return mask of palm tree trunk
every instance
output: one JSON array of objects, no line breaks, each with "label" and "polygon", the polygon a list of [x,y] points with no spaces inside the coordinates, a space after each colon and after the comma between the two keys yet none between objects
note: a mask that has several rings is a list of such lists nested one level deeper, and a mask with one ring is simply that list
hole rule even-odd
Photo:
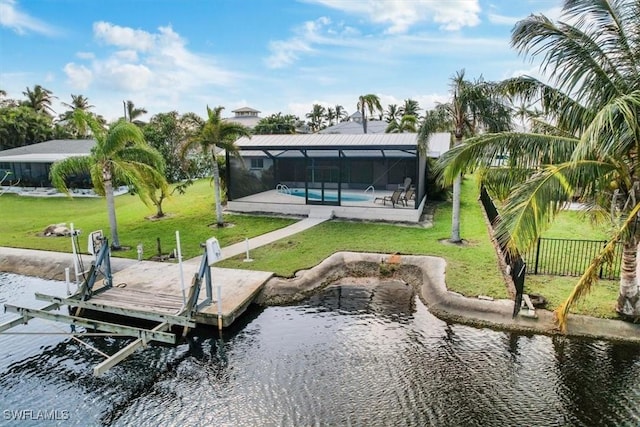
[{"label": "palm tree trunk", "polygon": [[619,288],[619,295],[617,303],[616,311],[620,314],[626,317],[632,317],[636,319],[640,317],[640,292],[637,277],[637,254],[638,248],[637,241],[633,236],[630,240],[624,243],[622,259],[620,283]]},{"label": "palm tree trunk", "polygon": [[[462,176],[459,174],[454,180],[453,184],[452,215],[452,232],[450,240],[453,243],[461,243],[462,241],[460,234],[460,214],[461,192],[461,184]],[[462,136],[456,136],[454,146],[461,144],[462,140]]]},{"label": "palm tree trunk", "polygon": [[218,165],[214,150],[215,150],[215,146],[212,150],[213,169],[214,187],[215,200],[216,212],[216,222],[218,227],[223,227],[224,223],[222,209],[219,168]]},{"label": "palm tree trunk", "polygon": [[112,177],[110,168],[108,164],[105,164],[102,169],[103,179],[103,183],[105,191],[109,223],[111,234],[111,247],[115,249],[120,249],[119,237],[118,235],[115,205],[115,201],[112,184]]}]

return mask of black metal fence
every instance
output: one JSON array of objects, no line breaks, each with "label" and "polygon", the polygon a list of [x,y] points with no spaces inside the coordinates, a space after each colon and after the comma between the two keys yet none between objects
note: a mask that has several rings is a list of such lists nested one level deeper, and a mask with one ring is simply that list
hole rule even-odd
[{"label": "black metal fence", "polygon": [[[581,276],[592,261],[607,243],[607,241],[568,239],[539,238],[535,246],[524,256],[531,268],[528,274],[543,274],[565,276]],[[599,274],[600,279],[614,280],[619,278],[622,253],[622,244],[617,244],[615,250],[612,263],[602,264]]]}]

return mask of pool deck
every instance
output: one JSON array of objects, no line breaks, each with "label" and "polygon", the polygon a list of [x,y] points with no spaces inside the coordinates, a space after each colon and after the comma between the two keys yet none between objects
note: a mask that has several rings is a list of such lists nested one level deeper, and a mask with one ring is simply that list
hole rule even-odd
[{"label": "pool deck", "polygon": [[[227,212],[275,214],[306,216],[312,215],[313,210],[321,207],[332,210],[332,216],[336,218],[372,221],[419,223],[426,198],[420,201],[417,210],[412,199],[406,207],[401,203],[394,206],[389,202],[381,201],[386,196],[391,196],[392,191],[376,191],[367,201],[342,201],[340,206],[326,205],[322,206],[305,204],[305,198],[284,193],[274,190],[259,193],[229,201],[227,205]],[[350,191],[354,194],[364,195],[364,191]]]}]

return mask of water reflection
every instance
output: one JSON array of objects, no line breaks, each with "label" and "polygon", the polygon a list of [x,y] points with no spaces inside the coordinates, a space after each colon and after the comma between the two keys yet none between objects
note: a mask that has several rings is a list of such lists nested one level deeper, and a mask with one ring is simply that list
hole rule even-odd
[{"label": "water reflection", "polygon": [[[70,340],[53,336],[33,336],[27,345],[17,336],[0,336],[0,387],[3,391],[2,409],[33,408],[67,409],[72,418],[63,425],[217,425],[226,426],[281,425],[506,425],[636,425],[640,423],[640,350],[637,346],[500,332],[446,323],[432,316],[407,284],[391,281],[381,284],[348,282],[330,287],[297,306],[253,309],[238,326],[219,337],[213,328],[200,328],[179,346],[150,346],[99,378],[92,378],[91,369],[102,357]],[[90,343],[111,355],[125,343],[121,339],[85,338]],[[7,298],[5,284],[8,277],[0,275],[0,298]]]}]

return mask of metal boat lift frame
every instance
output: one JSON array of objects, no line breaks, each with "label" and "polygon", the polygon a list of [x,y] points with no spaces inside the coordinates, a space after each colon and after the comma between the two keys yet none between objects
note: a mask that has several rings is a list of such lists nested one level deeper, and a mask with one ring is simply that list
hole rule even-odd
[{"label": "metal boat lift frame", "polygon": [[[102,238],[100,249],[89,270],[88,275],[75,293],[65,298],[38,293],[34,294],[37,300],[46,301],[51,304],[38,309],[17,306],[9,304],[4,304],[4,310],[17,313],[19,317],[0,324],[0,333],[19,325],[26,324],[32,319],[38,318],[70,324],[73,337],[81,336],[82,333],[74,334],[76,325],[117,335],[135,337],[136,339],[116,353],[94,367],[93,372],[94,376],[99,376],[134,353],[137,349],[145,347],[152,341],[174,344],[177,342],[177,335],[169,331],[173,327],[183,327],[183,337],[192,328],[196,326],[194,315],[198,310],[210,305],[213,301],[211,273],[209,267],[207,250],[205,249],[198,272],[194,276],[186,300],[178,313],[170,314],[115,307],[91,302],[91,297],[109,290],[113,286],[108,239]],[[147,329],[91,319],[78,315],[83,309],[124,316],[132,318],[160,322],[154,328]],[[50,312],[58,309],[65,305],[78,308],[77,315],[66,315]],[[199,304],[197,304],[203,280],[206,288],[206,298]],[[104,278],[101,289],[93,290],[100,273]]]}]

